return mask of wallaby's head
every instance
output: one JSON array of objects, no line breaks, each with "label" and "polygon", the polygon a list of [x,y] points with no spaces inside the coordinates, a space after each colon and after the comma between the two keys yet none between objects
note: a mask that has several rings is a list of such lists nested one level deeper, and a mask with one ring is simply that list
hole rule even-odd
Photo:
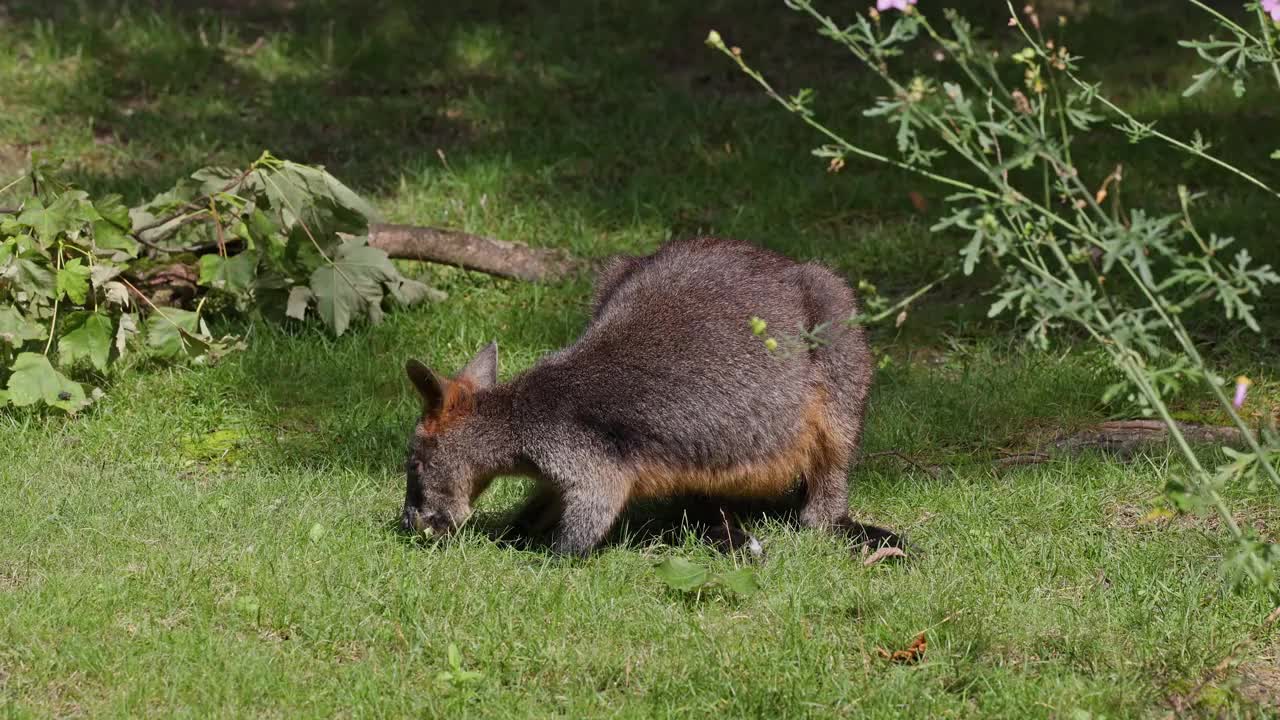
[{"label": "wallaby's head", "polygon": [[416,360],[410,360],[406,366],[407,375],[422,398],[423,411],[411,437],[406,465],[407,485],[401,525],[404,530],[448,533],[456,529],[470,514],[472,500],[482,492],[492,476],[493,464],[489,459],[484,419],[477,417],[477,395],[495,385],[497,377],[497,345],[492,343],[482,349],[454,378],[443,377]]}]

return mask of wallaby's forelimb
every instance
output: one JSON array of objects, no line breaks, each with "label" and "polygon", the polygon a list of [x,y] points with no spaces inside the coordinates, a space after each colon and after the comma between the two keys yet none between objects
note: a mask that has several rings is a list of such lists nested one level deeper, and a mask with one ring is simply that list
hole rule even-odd
[{"label": "wallaby's forelimb", "polygon": [[587,483],[566,488],[563,495],[564,510],[552,541],[552,551],[561,554],[585,557],[603,540],[617,520],[626,502],[626,489],[622,484],[606,482],[594,485]]},{"label": "wallaby's forelimb", "polygon": [[559,494],[551,487],[539,486],[512,519],[511,524],[517,533],[526,537],[538,536],[552,529],[559,521],[563,513],[563,507]]}]

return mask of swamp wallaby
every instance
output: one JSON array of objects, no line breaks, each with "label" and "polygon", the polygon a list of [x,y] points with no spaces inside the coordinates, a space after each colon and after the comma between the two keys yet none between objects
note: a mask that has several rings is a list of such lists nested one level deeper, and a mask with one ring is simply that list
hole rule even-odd
[{"label": "swamp wallaby", "polygon": [[[497,346],[487,345],[452,380],[410,360],[406,372],[423,398],[424,411],[410,442],[402,526],[411,531],[450,532],[466,519],[475,499],[497,475],[526,475],[537,480],[538,490],[518,516],[517,525],[528,529],[553,526],[553,551],[585,556],[605,537],[628,501],[688,494],[751,499],[779,497],[800,486],[803,498],[799,518],[804,526],[829,528],[863,541],[897,545],[900,539],[890,531],[854,522],[848,514],[847,475],[859,444],[873,363],[863,331],[844,322],[856,312],[854,293],[843,280],[819,264],[803,264],[742,242],[699,237],[667,243],[651,256],[616,258],[599,273],[591,321],[580,338],[507,383],[497,384]],[[822,326],[822,344],[795,352],[769,351],[748,325],[752,315],[766,319],[771,334],[790,337]]]}]

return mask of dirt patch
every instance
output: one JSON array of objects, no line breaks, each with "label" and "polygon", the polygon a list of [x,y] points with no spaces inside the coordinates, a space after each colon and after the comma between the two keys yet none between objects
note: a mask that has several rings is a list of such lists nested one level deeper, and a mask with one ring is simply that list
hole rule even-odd
[{"label": "dirt patch", "polygon": [[26,170],[29,162],[29,148],[24,146],[0,144],[0,186],[7,184]]},{"label": "dirt patch", "polygon": [[[1214,512],[1203,515],[1189,514],[1178,514],[1165,503],[1154,496],[1147,499],[1114,503],[1105,510],[1106,525],[1110,528],[1132,532],[1154,531],[1170,529],[1217,532],[1223,529],[1222,519]],[[1264,540],[1276,541],[1274,529],[1280,528],[1280,521],[1274,510],[1258,510],[1234,512],[1232,518],[1240,527],[1253,529]]]},{"label": "dirt patch", "polygon": [[27,584],[28,578],[24,575],[15,567],[4,565],[0,565],[0,592],[10,592],[18,590]]},{"label": "dirt patch", "polygon": [[1273,652],[1269,658],[1245,664],[1239,669],[1240,683],[1236,690],[1243,698],[1252,703],[1274,709],[1280,708],[1280,658]]}]

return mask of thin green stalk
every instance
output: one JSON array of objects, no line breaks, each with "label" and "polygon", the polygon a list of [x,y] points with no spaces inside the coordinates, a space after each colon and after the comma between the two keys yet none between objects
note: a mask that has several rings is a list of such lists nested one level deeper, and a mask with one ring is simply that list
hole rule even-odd
[{"label": "thin green stalk", "polygon": [[20,175],[12,181],[0,189],[0,195],[2,195],[22,181],[26,176],[25,174]]},{"label": "thin green stalk", "polygon": [[1215,9],[1205,4],[1199,0],[1187,0],[1193,5],[1216,18],[1220,23],[1228,27],[1238,34],[1244,36],[1252,42],[1256,44],[1260,41],[1255,37],[1245,28],[1232,20]]},{"label": "thin green stalk", "polygon": [[[46,357],[49,354],[56,331],[61,292],[55,291],[55,297],[50,324],[49,333],[43,353]],[[63,263],[62,244],[59,240],[57,254],[55,262],[55,273],[61,270]]]},{"label": "thin green stalk", "polygon": [[874,315],[850,319],[859,324],[873,324],[879,322],[904,309],[916,300],[927,293],[939,284],[950,278],[953,273],[948,272],[917,290],[894,305]]},{"label": "thin green stalk", "polygon": [[[1114,113],[1136,126],[1141,127],[1151,135],[1192,155],[1207,161],[1241,178],[1280,199],[1280,193],[1252,175],[1204,151],[1157,130],[1152,126],[1141,123],[1131,114],[1100,93],[1094,93],[1093,97]],[[1034,48],[1040,57],[1047,58],[1047,53],[1032,37],[1014,11],[1011,0],[1006,0],[1015,23],[1025,38]],[[1068,69],[1063,73],[1082,90],[1091,91],[1094,87],[1079,78]],[[1280,70],[1278,70],[1278,80],[1280,80]]]},{"label": "thin green stalk", "polygon": [[735,55],[721,42],[713,42],[712,46],[719,50],[738,64],[741,69],[764,89],[768,95],[788,110],[796,114],[806,123],[835,143],[848,153],[895,167],[949,186],[965,190],[993,200],[999,200],[1000,196],[973,184],[935,173],[866,149],[854,145],[814,120],[804,111],[779,94],[763,76],[748,66],[739,55]]},{"label": "thin green stalk", "polygon": [[1259,6],[1257,12],[1265,43],[1265,46],[1270,54],[1271,59],[1269,64],[1278,89],[1280,89],[1280,53],[1276,52],[1271,32],[1271,27],[1273,22]]}]

